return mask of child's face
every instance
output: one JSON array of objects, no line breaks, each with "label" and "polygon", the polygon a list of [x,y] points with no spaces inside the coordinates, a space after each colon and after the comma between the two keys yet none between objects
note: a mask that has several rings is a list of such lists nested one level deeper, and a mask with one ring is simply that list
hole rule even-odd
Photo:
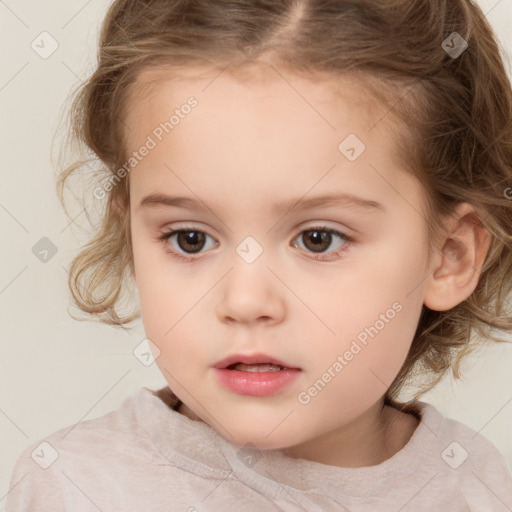
[{"label": "child's face", "polygon": [[[162,351],[156,361],[173,392],[197,415],[227,439],[241,445],[250,442],[262,448],[283,448],[327,438],[343,438],[351,421],[376,422],[382,398],[406,358],[422,309],[425,278],[429,275],[424,194],[419,182],[398,167],[385,109],[369,105],[359,94],[361,87],[347,79],[339,80],[338,96],[328,82],[312,83],[286,74],[286,81],[268,66],[269,80],[239,83],[226,72],[180,82],[166,82],[156,88],[152,96],[132,99],[126,121],[129,150],[147,153],[130,173],[130,209],[135,273],[146,334]],[[300,369],[295,379],[273,394],[258,397],[224,388],[213,366],[231,354],[265,353]],[[349,195],[379,203],[381,207],[344,202],[275,211],[276,205],[321,196]],[[156,202],[140,207],[141,199],[154,194],[188,197],[206,208],[168,206]],[[166,241],[168,249],[192,257],[188,262],[170,255],[159,237],[170,229],[194,229],[192,236],[176,235]],[[355,152],[338,148],[349,134],[355,134],[366,146],[364,153],[352,142]],[[347,235],[352,241],[313,228],[324,226]],[[160,126],[174,113],[174,127],[166,134]],[[197,100],[197,106],[183,108],[191,95]],[[254,379],[254,373],[237,373]],[[138,151],[144,144],[151,149]]]}]

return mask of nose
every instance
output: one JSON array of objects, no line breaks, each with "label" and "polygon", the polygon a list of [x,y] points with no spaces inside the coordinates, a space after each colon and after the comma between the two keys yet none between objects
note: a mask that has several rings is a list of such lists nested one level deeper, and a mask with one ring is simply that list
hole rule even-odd
[{"label": "nose", "polygon": [[238,322],[246,324],[263,323],[267,325],[280,323],[284,319],[286,309],[284,297],[285,287],[267,267],[261,258],[255,262],[249,264],[242,260],[234,261],[234,266],[221,283],[220,299],[217,305],[217,315],[220,321],[226,323]]}]

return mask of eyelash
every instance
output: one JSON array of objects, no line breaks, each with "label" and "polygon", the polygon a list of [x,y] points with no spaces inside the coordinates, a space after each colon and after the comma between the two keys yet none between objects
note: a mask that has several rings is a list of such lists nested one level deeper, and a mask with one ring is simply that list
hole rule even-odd
[{"label": "eyelash", "polygon": [[[169,248],[168,241],[173,234],[182,233],[194,232],[201,233],[208,235],[202,231],[194,228],[182,228],[184,229],[169,230],[161,234],[158,238],[164,245],[164,250],[174,258],[182,261],[189,262],[199,259],[198,257],[186,255]],[[341,232],[325,226],[313,226],[301,231],[296,238],[305,232],[312,231],[326,232],[337,236],[344,240],[345,242],[342,247],[328,254],[332,254],[338,256],[345,251],[346,251],[353,241],[353,238]],[[331,261],[330,258],[319,257],[318,255],[311,257],[315,260],[322,261]]]}]

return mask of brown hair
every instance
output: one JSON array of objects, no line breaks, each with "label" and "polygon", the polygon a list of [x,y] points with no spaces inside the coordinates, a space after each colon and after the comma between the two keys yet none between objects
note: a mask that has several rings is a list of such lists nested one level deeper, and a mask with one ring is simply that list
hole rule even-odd
[{"label": "brown hair", "polygon": [[[127,159],[123,135],[123,120],[129,96],[144,86],[137,79],[143,70],[171,70],[191,64],[204,64],[221,69],[241,70],[262,57],[287,70],[307,77],[349,74],[362,82],[366,91],[389,107],[389,115],[401,127],[396,142],[402,164],[425,184],[430,236],[458,202],[469,202],[476,207],[481,222],[491,235],[491,243],[476,290],[467,300],[448,311],[432,311],[424,306],[408,357],[385,397],[392,402],[412,374],[427,374],[431,377],[417,397],[438,383],[450,367],[458,379],[460,361],[483,339],[505,341],[493,336],[493,330],[512,330],[512,318],[505,308],[512,284],[512,94],[496,38],[480,8],[471,0],[172,0],[115,0],[109,9],[101,30],[97,69],[79,89],[70,110],[70,140],[90,154],[66,167],[59,175],[57,185],[62,206],[64,181],[74,172],[96,163],[102,179],[112,177]],[[109,324],[122,326],[140,316],[140,312],[118,316],[124,288],[133,269],[129,221],[129,175],[109,191],[97,233],[72,261],[68,282],[76,305],[85,312]],[[455,31],[469,44],[460,56],[449,55],[444,40],[453,48]]]}]

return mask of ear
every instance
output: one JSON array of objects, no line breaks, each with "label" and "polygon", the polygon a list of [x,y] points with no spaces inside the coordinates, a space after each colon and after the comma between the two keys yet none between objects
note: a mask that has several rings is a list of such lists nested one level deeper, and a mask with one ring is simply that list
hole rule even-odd
[{"label": "ear", "polygon": [[481,269],[490,246],[490,235],[482,224],[474,207],[468,203],[459,203],[439,234],[440,244],[432,259],[434,263],[434,269],[425,282],[424,291],[424,305],[432,310],[439,311],[449,310],[467,299],[474,291],[478,283]]}]

